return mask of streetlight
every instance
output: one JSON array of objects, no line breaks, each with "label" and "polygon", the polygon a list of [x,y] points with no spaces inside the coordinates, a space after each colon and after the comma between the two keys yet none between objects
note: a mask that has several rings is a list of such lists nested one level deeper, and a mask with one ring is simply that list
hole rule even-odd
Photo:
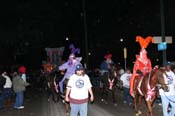
[{"label": "streetlight", "polygon": [[128,48],[124,47],[123,42],[124,44],[124,39],[122,38],[121,37],[120,41],[122,44],[123,51],[124,59],[124,65],[125,71],[127,66],[126,65],[127,53],[127,49]]},{"label": "streetlight", "polygon": [[127,48],[126,47],[122,50],[124,50],[124,57],[125,67],[125,71],[126,69],[126,65],[127,53]]},{"label": "streetlight", "polygon": [[120,42],[123,42],[123,38],[122,39],[121,37]]},{"label": "streetlight", "polygon": [[68,39],[70,38],[66,37],[66,41],[70,40]]}]

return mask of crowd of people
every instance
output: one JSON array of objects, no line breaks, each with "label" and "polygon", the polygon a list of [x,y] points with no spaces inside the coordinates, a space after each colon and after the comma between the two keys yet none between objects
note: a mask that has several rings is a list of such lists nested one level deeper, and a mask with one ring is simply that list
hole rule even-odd
[{"label": "crowd of people", "polygon": [[[70,103],[70,116],[75,116],[79,113],[80,116],[87,116],[88,106],[88,101],[92,102],[94,101],[93,86],[100,87],[98,88],[103,88],[104,84],[102,78],[106,73],[108,74],[111,69],[116,68],[115,62],[112,59],[112,54],[109,53],[104,56],[104,62],[103,60],[98,69],[94,70],[94,73],[89,73],[83,66],[81,62],[83,57],[77,57],[73,52],[69,56],[68,60],[55,69],[61,72],[65,73],[61,75],[64,77],[53,85],[57,88],[54,88],[60,95],[65,101]],[[29,84],[26,79],[26,69],[24,66],[20,66],[17,70],[11,73],[7,73],[6,71],[2,72],[0,76],[0,109],[8,107],[12,107],[16,109],[24,109],[24,93],[26,88]],[[118,72],[114,75],[119,80],[117,81],[121,84],[120,87],[123,93],[123,103],[131,106],[133,102],[133,98],[135,97],[134,84],[134,79],[136,75],[140,75],[143,79],[146,74],[152,71],[152,65],[150,60],[147,56],[146,48],[142,47],[139,55],[136,55],[136,60],[132,70],[131,68],[121,69],[123,68],[118,68]],[[164,79],[170,91],[166,92],[162,89],[159,89],[159,92],[161,100],[163,112],[163,116],[173,116],[175,113],[175,68],[171,67],[171,63],[166,63],[164,67],[165,71]],[[109,83],[110,88],[113,84],[111,80]],[[50,83],[46,83],[47,87],[51,87]],[[53,71],[49,69],[49,74]],[[92,79],[95,77],[95,80]],[[67,115],[69,115],[69,111],[68,113]]]},{"label": "crowd of people", "polygon": [[20,66],[17,70],[11,73],[9,73],[5,71],[1,73],[0,78],[0,109],[9,108],[9,107],[11,108],[12,107],[16,109],[23,109],[24,107],[24,93],[26,89],[26,88],[29,84],[26,80],[26,68],[24,66]]},{"label": "crowd of people", "polygon": [[[103,86],[103,82],[101,81],[101,77],[106,73],[108,73],[111,68],[116,66],[113,60],[112,59],[112,54],[107,54],[104,56],[104,60],[99,67],[100,68],[93,71],[96,73],[87,73],[86,75],[86,72],[81,63],[82,58],[80,57],[76,57],[75,54],[70,54],[68,61],[59,66],[58,69],[60,71],[66,71],[63,78],[59,83],[60,93],[65,97],[65,101],[70,102],[70,108],[71,106],[70,115],[73,116],[79,112],[81,116],[87,115],[87,109],[88,93],[90,93],[90,101],[93,101],[93,90],[92,88],[94,85],[100,88]],[[152,70],[152,65],[150,60],[147,56],[147,52],[145,48],[141,48],[140,53],[139,55],[136,55],[136,59],[135,63],[133,67],[133,70],[129,68],[124,69],[120,68],[117,75],[118,79],[122,84],[123,98],[123,103],[128,105],[131,106],[133,102],[133,98],[135,97],[135,93],[133,89],[134,87],[135,89],[133,82],[135,76],[139,74],[139,75],[143,77]],[[168,92],[162,91],[164,90],[159,90],[160,94],[163,111],[164,116],[172,116],[169,114],[174,114],[174,108],[175,108],[173,99],[175,98],[175,88],[174,90],[175,84],[175,75],[172,68],[171,69],[170,64],[167,63],[164,68],[166,69],[166,73],[168,76],[166,80],[168,84],[170,91]],[[66,86],[66,93],[67,94],[63,93],[63,87],[64,83]],[[82,97],[84,98],[80,97],[82,94],[87,96]],[[96,77],[95,80],[95,84],[93,78]],[[83,79],[87,79],[86,81]],[[169,109],[167,112],[167,108]],[[82,106],[84,107],[79,107]]]}]

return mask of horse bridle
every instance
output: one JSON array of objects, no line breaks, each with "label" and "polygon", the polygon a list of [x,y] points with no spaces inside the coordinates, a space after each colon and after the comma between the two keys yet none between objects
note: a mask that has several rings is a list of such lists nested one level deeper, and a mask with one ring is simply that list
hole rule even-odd
[{"label": "horse bridle", "polygon": [[[156,90],[157,87],[158,89],[158,90],[162,88],[163,90],[163,85],[169,85],[167,84],[161,83],[159,80],[159,78],[158,81],[159,84],[156,84],[156,86],[152,88],[150,86],[149,82],[151,75],[151,73],[149,73],[148,79],[148,83],[147,88],[148,86],[147,92],[147,96],[146,101],[150,101],[152,97],[152,95],[153,95],[155,90]],[[160,78],[162,77],[159,76],[157,77]],[[166,73],[165,75],[167,76]],[[163,72],[163,74],[164,74],[164,73]],[[163,78],[164,78],[164,77],[163,76]]]},{"label": "horse bridle", "polygon": [[[169,83],[165,84],[167,83],[161,83],[159,80],[159,79],[158,80],[158,83],[160,83],[155,86],[159,89],[157,90],[162,89],[163,89],[163,86],[165,86],[169,85]],[[167,74],[165,73],[164,72],[163,75],[166,74],[165,75],[167,78]],[[160,76],[157,77],[160,78],[162,78],[162,77],[158,77]],[[163,76],[163,77],[164,78],[164,76]]]}]

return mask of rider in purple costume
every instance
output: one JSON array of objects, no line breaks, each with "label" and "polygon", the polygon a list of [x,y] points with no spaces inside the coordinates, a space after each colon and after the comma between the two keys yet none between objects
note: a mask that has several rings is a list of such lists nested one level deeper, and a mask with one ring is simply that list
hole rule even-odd
[{"label": "rider in purple costume", "polygon": [[59,65],[59,70],[64,71],[62,70],[67,70],[64,76],[64,77],[59,83],[60,91],[62,95],[63,93],[63,86],[65,79],[69,79],[71,75],[75,73],[75,69],[77,64],[81,64],[82,57],[75,57],[75,54],[71,53],[73,54],[70,54],[68,61],[63,64],[60,66]]}]

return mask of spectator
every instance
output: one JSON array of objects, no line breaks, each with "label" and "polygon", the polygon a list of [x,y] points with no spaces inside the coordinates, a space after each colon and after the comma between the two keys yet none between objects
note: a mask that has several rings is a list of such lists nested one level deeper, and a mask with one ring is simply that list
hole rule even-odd
[{"label": "spectator", "polygon": [[3,91],[3,86],[5,85],[6,81],[6,79],[2,76],[0,74],[0,109],[3,109],[4,105],[3,104],[4,100]]},{"label": "spectator", "polygon": [[22,79],[26,82],[26,67],[25,66],[21,66],[20,68],[19,66],[18,73],[19,71],[22,75]]},{"label": "spectator", "polygon": [[23,109],[24,107],[24,91],[26,90],[26,86],[29,84],[27,83],[21,78],[21,74],[17,74],[17,72],[15,72],[13,76],[12,83],[13,81],[13,89],[16,95],[16,100],[15,101],[14,108],[19,109]]},{"label": "spectator", "polygon": [[163,115],[166,116],[174,116],[175,114],[175,76],[173,72],[171,70],[171,66],[168,62],[165,67],[166,73],[167,74],[165,78],[165,82],[169,83],[168,84],[169,91],[167,92],[166,92],[162,89],[159,90],[159,93],[161,97],[163,111]]},{"label": "spectator", "polygon": [[90,93],[90,101],[92,102],[94,99],[92,88],[92,86],[89,78],[87,74],[86,76],[83,66],[80,64],[76,66],[75,74],[72,75],[69,80],[67,86],[66,94],[65,99],[68,103],[69,100],[71,109],[70,114],[70,116],[77,116],[78,113],[80,113],[80,116],[87,116],[88,104],[88,93]]},{"label": "spectator", "polygon": [[132,77],[131,70],[130,69],[126,69],[126,71],[122,76],[121,74],[121,78],[120,78],[123,84],[123,101],[124,99],[123,103],[128,103],[130,106],[132,103],[132,98],[129,92],[130,88],[130,81],[131,75]]},{"label": "spectator", "polygon": [[4,86],[4,92],[3,90],[4,98],[5,106],[7,107],[11,106],[12,92],[12,82],[10,78],[5,71],[4,73],[3,71],[2,75],[6,80],[6,82]]}]

